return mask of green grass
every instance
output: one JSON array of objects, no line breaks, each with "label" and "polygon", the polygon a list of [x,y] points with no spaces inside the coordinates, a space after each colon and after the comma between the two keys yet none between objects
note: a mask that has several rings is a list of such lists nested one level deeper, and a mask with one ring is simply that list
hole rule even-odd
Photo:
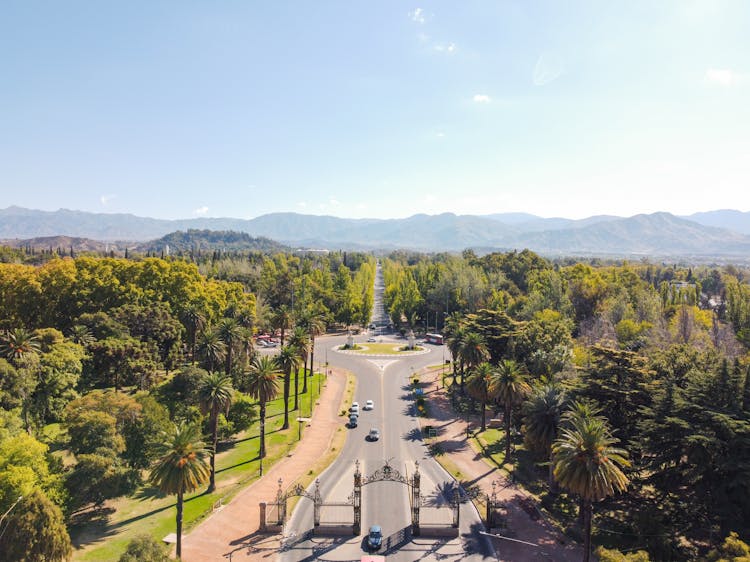
[{"label": "green grass", "polygon": [[[402,350],[403,346],[402,344],[392,343],[367,343],[365,344],[358,344],[358,349],[354,350],[359,354],[368,355],[397,355],[407,353],[411,352]],[[414,350],[419,351],[425,349],[417,345]]]},{"label": "green grass", "polygon": [[[132,496],[121,498],[106,505],[116,510],[108,516],[71,528],[71,536],[75,544],[80,544],[80,548],[74,551],[73,560],[108,561],[117,560],[133,537],[142,533],[150,534],[159,540],[175,530],[175,496],[162,497],[153,487],[144,486]],[[258,478],[259,469],[258,452],[258,424],[256,423],[226,450],[217,455],[216,493],[208,494],[201,491],[186,497],[184,505],[184,533],[208,515],[217,500],[228,501],[250,482]],[[280,430],[283,420],[283,397],[270,402],[267,407],[266,434],[267,455],[264,461],[264,471],[268,470],[275,462],[284,457],[297,441],[298,431],[296,418],[309,416],[309,398],[314,403],[318,396],[318,378],[325,379],[322,374],[316,374],[308,380],[308,395],[300,395],[300,412],[290,410],[290,428],[284,431]]]}]

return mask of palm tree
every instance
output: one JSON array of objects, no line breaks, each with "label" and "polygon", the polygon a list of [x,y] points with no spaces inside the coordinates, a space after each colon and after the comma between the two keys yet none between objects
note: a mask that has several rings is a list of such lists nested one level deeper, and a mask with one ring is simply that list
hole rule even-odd
[{"label": "palm tree", "polygon": [[469,376],[467,383],[467,388],[469,395],[481,402],[481,431],[484,432],[486,428],[486,405],[491,398],[490,389],[492,381],[493,369],[492,365],[487,362],[483,362],[478,365]]},{"label": "palm tree", "polygon": [[202,413],[210,416],[209,420],[212,443],[212,447],[210,459],[210,480],[207,492],[212,493],[215,489],[215,459],[218,436],[218,418],[221,411],[226,412],[232,401],[234,391],[230,377],[220,372],[213,372],[203,376],[199,390],[199,398]]},{"label": "palm tree", "polygon": [[200,427],[196,424],[183,424],[175,425],[173,430],[162,445],[162,453],[150,473],[149,482],[153,484],[163,493],[177,495],[176,533],[177,538],[176,549],[177,557],[181,557],[181,541],[184,493],[189,493],[197,489],[209,479],[210,467],[206,460],[209,455],[209,451],[201,439]]},{"label": "palm tree", "polygon": [[459,356],[461,359],[462,370],[461,377],[461,387],[463,391],[465,380],[465,374],[464,369],[471,371],[475,367],[489,359],[489,353],[483,336],[476,332],[469,332],[464,335],[462,344],[459,350]]},{"label": "palm tree", "polygon": [[75,325],[70,329],[69,336],[71,341],[84,347],[96,341],[96,339],[89,327],[85,325]]},{"label": "palm tree", "polygon": [[[312,375],[314,362],[314,353],[315,337],[321,334],[325,329],[325,322],[324,315],[322,312],[315,310],[307,310],[303,316],[303,319],[301,323],[307,330],[310,338],[310,365],[309,374]],[[307,378],[305,378],[303,386],[303,393],[307,393]]]},{"label": "palm tree", "polygon": [[196,304],[191,303],[180,313],[180,318],[187,332],[191,353],[191,362],[195,365],[196,343],[198,333],[206,326],[206,318],[204,314]]},{"label": "palm tree", "polygon": [[202,366],[208,371],[213,371],[215,365],[221,363],[225,356],[226,348],[217,331],[209,328],[203,331],[200,336],[198,342],[198,353],[202,359]]},{"label": "palm tree", "polygon": [[[307,379],[306,372],[306,364],[310,349],[310,339],[305,329],[297,325],[288,340],[288,345],[289,345],[297,349],[300,359],[302,363],[304,384],[303,393],[307,392],[306,383]],[[294,400],[294,410],[298,410],[298,369],[295,373],[294,388],[295,393]]]},{"label": "palm tree", "polygon": [[38,354],[41,348],[38,338],[34,333],[23,328],[17,328],[10,330],[6,330],[0,337],[0,353],[16,366],[21,366],[28,357]]},{"label": "palm tree", "polygon": [[269,356],[264,355],[257,356],[253,359],[249,375],[248,386],[250,395],[259,402],[260,437],[259,458],[261,459],[265,457],[265,431],[266,403],[271,400],[275,399],[279,391],[279,382],[276,362]]},{"label": "palm tree", "polygon": [[276,357],[276,361],[279,369],[284,373],[284,421],[282,429],[289,429],[289,400],[291,372],[299,370],[299,355],[295,347],[289,346],[284,346]]},{"label": "palm tree", "polygon": [[225,346],[226,351],[225,356],[225,373],[228,377],[231,373],[234,350],[242,339],[242,328],[235,318],[222,318],[217,327],[218,336]]},{"label": "palm tree", "polygon": [[[465,335],[466,337],[466,331],[462,326],[458,325],[456,327],[451,329],[445,340],[447,346],[451,354],[453,361],[453,383],[455,384],[457,377],[457,366],[461,361],[461,356],[460,352],[463,346]],[[447,330],[449,325],[445,325]],[[463,365],[460,366],[463,370]]]},{"label": "palm tree", "polygon": [[286,305],[281,305],[277,311],[273,315],[271,319],[272,328],[280,330],[280,345],[284,347],[284,341],[285,331],[292,326],[292,315]]},{"label": "palm tree", "polygon": [[530,448],[544,455],[549,461],[549,485],[551,491],[556,492],[556,488],[553,471],[552,452],[552,444],[557,437],[561,422],[561,418],[566,407],[567,399],[564,389],[558,383],[542,381],[543,383],[534,387],[527,401],[523,403],[524,425],[524,438]]},{"label": "palm tree", "polygon": [[630,467],[626,451],[614,446],[619,440],[614,438],[607,422],[599,417],[578,418],[572,427],[563,427],[559,438],[555,440],[552,447],[554,458],[554,476],[561,485],[570,491],[579,495],[583,499],[584,527],[584,562],[588,562],[590,558],[592,506],[594,501],[599,501],[617,492],[625,491],[629,480],[619,467]]},{"label": "palm tree", "polygon": [[532,389],[525,379],[525,375],[520,365],[515,360],[503,360],[493,374],[493,378],[490,391],[497,401],[504,406],[504,418],[506,438],[505,462],[510,459],[511,438],[510,434],[512,410],[514,406],[522,402]]}]

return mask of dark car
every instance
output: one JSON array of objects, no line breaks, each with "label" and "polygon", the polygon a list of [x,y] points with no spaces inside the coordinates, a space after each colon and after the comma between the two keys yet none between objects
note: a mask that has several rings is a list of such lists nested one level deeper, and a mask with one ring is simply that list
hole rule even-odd
[{"label": "dark car", "polygon": [[380,525],[374,525],[370,527],[370,528],[367,540],[367,544],[368,548],[375,550],[380,549],[382,542],[382,531]]},{"label": "dark car", "polygon": [[349,426],[352,428],[357,427],[358,423],[358,416],[355,414],[351,414],[349,417]]}]

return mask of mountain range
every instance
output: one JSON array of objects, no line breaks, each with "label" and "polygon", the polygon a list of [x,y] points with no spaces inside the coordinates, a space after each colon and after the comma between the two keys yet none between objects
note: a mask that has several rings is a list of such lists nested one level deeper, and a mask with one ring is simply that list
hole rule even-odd
[{"label": "mountain range", "polygon": [[409,249],[424,251],[460,251],[467,248],[483,251],[507,250],[527,248],[546,255],[641,256],[674,256],[711,257],[716,256],[750,258],[750,212],[719,210],[682,217],[663,212],[625,217],[602,215],[582,219],[546,218],[524,213],[502,213],[478,216],[447,213],[436,215],[419,214],[403,219],[352,219],[291,213],[270,213],[250,220],[227,218],[200,218],[176,220],[155,219],[127,214],[101,214],[61,209],[53,212],[10,207],[0,210],[0,239],[11,240],[55,236],[79,237],[103,241],[143,242],[156,239],[178,231],[201,230],[242,232],[254,237],[268,238],[293,247],[384,250]]}]

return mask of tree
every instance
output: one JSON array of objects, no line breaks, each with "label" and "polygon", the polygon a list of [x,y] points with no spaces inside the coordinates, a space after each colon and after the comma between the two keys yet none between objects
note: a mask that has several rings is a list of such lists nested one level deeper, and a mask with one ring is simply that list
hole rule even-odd
[{"label": "tree", "polygon": [[276,310],[271,319],[271,324],[275,331],[277,328],[280,332],[280,344],[283,348],[286,329],[290,328],[292,324],[292,314],[286,305],[282,305]]},{"label": "tree", "polygon": [[207,321],[206,316],[199,306],[194,303],[190,303],[184,308],[180,314],[180,318],[186,330],[191,353],[190,355],[192,364],[195,364],[196,354],[196,345],[197,337],[200,332],[205,326]]},{"label": "tree", "polygon": [[533,388],[530,395],[523,405],[524,423],[524,439],[530,449],[542,455],[549,463],[549,482],[550,490],[554,490],[555,484],[553,471],[554,465],[552,461],[552,444],[557,437],[562,417],[567,401],[565,392],[561,386],[557,383],[545,381]]},{"label": "tree", "polygon": [[137,536],[129,542],[125,552],[119,559],[118,562],[170,562],[171,559],[165,545],[150,535],[143,534]]},{"label": "tree", "polygon": [[628,479],[620,468],[630,466],[626,451],[614,446],[618,441],[612,434],[607,422],[597,417],[578,418],[572,426],[562,428],[560,437],[553,442],[554,468],[554,475],[560,485],[581,497],[584,503],[584,562],[588,562],[590,558],[591,536],[592,504],[627,488]]},{"label": "tree", "polygon": [[215,490],[215,459],[218,437],[218,417],[221,412],[226,412],[232,401],[234,391],[230,376],[217,372],[207,374],[203,379],[199,392],[201,408],[203,414],[209,413],[209,422],[211,434],[212,444],[210,459],[210,475],[209,486],[206,492],[210,493]]},{"label": "tree", "polygon": [[6,330],[0,337],[0,353],[17,366],[23,364],[25,358],[29,355],[34,355],[40,353],[40,348],[38,338],[31,332],[23,328],[18,328],[11,330]]},{"label": "tree", "polygon": [[[461,363],[461,352],[466,334],[466,330],[460,325],[455,325],[449,322],[446,326],[447,336],[445,340],[453,361],[453,381],[455,385],[457,377],[457,365]],[[463,369],[463,365],[461,365],[461,370]]]},{"label": "tree", "polygon": [[484,432],[486,428],[486,406],[491,398],[490,390],[493,374],[493,368],[491,364],[484,362],[478,365],[473,371],[469,377],[467,383],[467,388],[469,395],[481,402],[481,431]]},{"label": "tree", "polygon": [[478,332],[467,332],[464,337],[459,352],[460,362],[462,366],[461,381],[461,387],[463,391],[465,380],[465,374],[464,369],[471,371],[475,367],[481,363],[489,360],[489,353],[484,339]]},{"label": "tree", "polygon": [[494,370],[490,391],[497,401],[504,406],[504,417],[506,444],[505,457],[506,462],[510,459],[511,437],[510,433],[511,425],[511,417],[513,407],[521,403],[531,390],[530,385],[526,382],[524,372],[521,367],[513,360],[503,360],[495,371]]},{"label": "tree", "polygon": [[282,429],[289,429],[289,402],[291,375],[292,371],[296,372],[299,368],[299,355],[295,347],[289,346],[284,346],[276,357],[276,361],[279,369],[284,373],[284,421]]},{"label": "tree", "polygon": [[37,489],[22,498],[11,513],[7,515],[4,526],[0,531],[0,550],[5,560],[51,562],[68,561],[72,555],[72,547],[61,509],[56,505],[41,491]]},{"label": "tree", "polygon": [[223,318],[219,323],[217,327],[217,332],[225,347],[225,374],[230,377],[232,366],[234,351],[242,340],[243,332],[242,328],[235,318]]},{"label": "tree", "polygon": [[157,487],[162,493],[177,495],[176,534],[177,538],[176,547],[177,558],[181,557],[183,510],[184,493],[190,493],[206,483],[210,474],[210,467],[206,460],[210,453],[200,438],[200,427],[196,424],[180,424],[173,427],[172,433],[167,436],[163,444],[162,455],[150,472],[149,481]]},{"label": "tree", "polygon": [[[307,330],[310,338],[310,367],[309,372],[311,375],[313,371],[314,353],[315,337],[321,334],[325,329],[325,323],[324,314],[318,310],[309,309],[303,316],[301,323]],[[303,386],[303,393],[307,393],[307,379],[306,377]]]},{"label": "tree", "polygon": [[259,417],[260,433],[259,458],[265,458],[265,429],[266,407],[267,402],[274,399],[278,394],[279,390],[278,386],[277,363],[268,356],[263,355],[253,359],[248,382],[250,395],[259,402]]},{"label": "tree", "polygon": [[[299,326],[294,329],[287,343],[298,351],[300,360],[302,364],[304,385],[303,393],[306,392],[307,382],[306,368],[307,358],[310,351],[310,340],[307,333],[303,327]],[[294,390],[295,394],[293,411],[298,409],[298,377],[299,373],[297,368],[295,372]]]},{"label": "tree", "polygon": [[211,329],[206,329],[201,334],[198,340],[198,353],[202,360],[201,366],[208,371],[213,371],[215,366],[223,361],[227,352],[225,343],[222,340],[217,330]]}]

